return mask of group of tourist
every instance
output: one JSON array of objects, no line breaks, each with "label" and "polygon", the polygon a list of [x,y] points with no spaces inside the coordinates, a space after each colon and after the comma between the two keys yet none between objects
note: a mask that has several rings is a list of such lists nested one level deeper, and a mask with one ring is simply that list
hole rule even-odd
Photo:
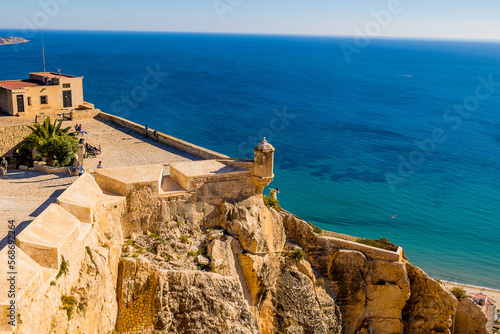
[{"label": "group of tourist", "polygon": [[86,131],[82,129],[82,125],[80,124],[76,124],[74,128],[75,128],[75,132],[77,133],[86,134],[89,132],[86,132]]}]

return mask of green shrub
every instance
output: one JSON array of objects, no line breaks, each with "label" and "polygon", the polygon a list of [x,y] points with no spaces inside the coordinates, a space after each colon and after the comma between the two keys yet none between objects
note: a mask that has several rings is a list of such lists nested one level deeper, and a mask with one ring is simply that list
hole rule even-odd
[{"label": "green shrub", "polygon": [[295,249],[292,255],[292,258],[296,261],[298,262],[305,258],[305,252],[301,249]]},{"label": "green shrub", "polygon": [[87,254],[89,255],[91,262],[94,266],[96,271],[96,275],[100,273],[99,272],[97,265],[94,260],[93,257],[92,251],[91,250],[89,246],[85,246]]},{"label": "green shrub", "polygon": [[188,242],[188,236],[186,235],[181,235],[180,240],[181,238],[181,242],[184,244],[187,244]]},{"label": "green shrub", "polygon": [[194,257],[197,256],[197,253],[193,251],[188,251],[188,256]]},{"label": "green shrub", "polygon": [[76,303],[76,301],[75,297],[63,295],[61,297],[62,305],[62,309],[65,309],[67,313],[68,319],[72,319],[71,318],[73,312],[73,309]]},{"label": "green shrub", "polygon": [[451,289],[451,293],[459,300],[463,299],[468,298],[468,296],[465,290],[459,287],[455,287]]},{"label": "green shrub", "polygon": [[278,200],[270,197],[266,195],[263,195],[263,199],[264,203],[266,206],[274,209],[279,212],[281,211],[281,209]]},{"label": "green shrub", "polygon": [[46,150],[52,155],[57,159],[57,165],[62,166],[66,166],[70,165],[77,152],[77,143],[76,139],[68,135],[64,134],[65,135],[57,136],[52,138],[48,141]]},{"label": "green shrub", "polygon": [[201,246],[198,251],[198,255],[207,255],[208,250],[206,245],[202,246]]},{"label": "green shrub", "polygon": [[62,276],[64,274],[65,276],[68,272],[69,270],[69,264],[63,257],[60,265],[60,269],[58,273],[55,278],[56,278],[56,280]]},{"label": "green shrub", "polygon": [[324,285],[324,280],[321,278],[320,278],[316,280],[316,286],[317,286],[319,287]]},{"label": "green shrub", "polygon": [[137,253],[133,253],[132,255],[131,253],[131,257],[136,258],[139,256]]},{"label": "green shrub", "polygon": [[321,235],[323,231],[321,231],[323,230],[314,225],[312,225],[313,232],[317,234]]},{"label": "green shrub", "polygon": [[389,242],[389,240],[384,237],[382,239],[376,240],[360,238],[357,239],[356,242],[360,243],[374,247],[380,248],[392,251],[397,251],[398,247],[398,246]]},{"label": "green shrub", "polygon": [[[357,238],[356,242],[375,247],[395,252],[398,250],[398,245],[396,245],[390,242],[387,238],[383,237],[378,240],[369,239],[361,238]],[[403,252],[402,256],[406,261],[410,262],[405,252]]]}]

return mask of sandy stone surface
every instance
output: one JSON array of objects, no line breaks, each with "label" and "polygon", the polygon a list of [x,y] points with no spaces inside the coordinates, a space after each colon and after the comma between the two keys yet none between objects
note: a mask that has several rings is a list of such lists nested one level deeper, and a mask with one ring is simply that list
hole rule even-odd
[{"label": "sandy stone surface", "polygon": [[201,158],[181,151],[164,144],[158,142],[150,138],[146,138],[142,135],[108,121],[97,119],[86,119],[88,120],[68,121],[63,122],[63,126],[71,126],[72,130],[76,124],[81,124],[83,129],[87,134],[77,136],[78,139],[84,138],[85,142],[95,147],[101,146],[102,153],[96,157],[90,156],[84,160],[84,165],[85,169],[92,172],[96,167],[99,161],[102,161],[104,167],[112,167],[141,165],[162,164],[170,163],[176,161],[181,161],[200,160]]},{"label": "sandy stone surface", "polygon": [[35,171],[31,171],[9,170],[7,176],[0,176],[0,249],[3,248],[6,242],[5,237],[8,232],[8,228],[7,224],[8,220],[15,220],[16,229],[16,233],[20,233],[25,227],[47,207],[52,203],[56,203],[56,198],[68,187],[75,181],[77,177],[63,174],[46,174]]},{"label": "sandy stone surface", "polygon": [[[86,119],[88,120],[68,121],[63,122],[63,127],[70,127],[73,131],[75,124],[81,124],[87,134],[77,136],[78,139],[83,139],[90,144],[97,147],[101,144],[102,154],[95,157],[90,157],[84,160],[84,165],[86,172],[93,172],[99,161],[102,161],[105,168],[110,167],[161,164],[165,164],[177,161],[201,160],[198,156],[191,155],[151,139],[110,122],[97,119]],[[58,196],[78,178],[67,174],[46,174],[35,171],[23,171],[9,169],[7,176],[0,176],[0,250],[4,247],[6,241],[5,237],[8,233],[7,222],[11,219],[16,221],[16,232],[19,233],[51,203],[55,203]],[[30,123],[32,119],[17,117],[1,117],[0,122],[4,125],[16,123]]]}]

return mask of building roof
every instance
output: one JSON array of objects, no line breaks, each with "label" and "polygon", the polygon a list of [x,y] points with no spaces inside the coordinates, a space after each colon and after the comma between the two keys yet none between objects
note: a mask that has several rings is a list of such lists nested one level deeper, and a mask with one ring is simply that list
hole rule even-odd
[{"label": "building roof", "polygon": [[275,150],[273,146],[267,142],[266,138],[264,137],[261,143],[257,145],[254,149],[254,151],[264,151],[268,152],[269,151],[273,151]]},{"label": "building roof", "polygon": [[11,90],[14,89],[28,88],[31,87],[43,86],[45,85],[41,82],[33,80],[13,80],[9,81],[0,81],[0,87],[3,87]]},{"label": "building roof", "polygon": [[481,293],[471,293],[471,296],[480,300],[485,300],[486,303],[495,304],[496,304],[496,301],[491,298],[490,298],[485,295]]},{"label": "building roof", "polygon": [[44,76],[48,78],[76,78],[76,76],[68,75],[59,73],[51,72],[32,72],[34,73],[29,73],[31,74],[40,76]]}]

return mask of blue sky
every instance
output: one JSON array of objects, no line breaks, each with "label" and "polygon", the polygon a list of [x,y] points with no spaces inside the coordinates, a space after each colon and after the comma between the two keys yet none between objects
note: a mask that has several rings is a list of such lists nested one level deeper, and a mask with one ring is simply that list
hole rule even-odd
[{"label": "blue sky", "polygon": [[418,37],[476,39],[500,39],[500,0],[479,0],[475,1],[455,0],[315,0],[157,0],[29,0],[9,1],[3,0],[0,4],[0,29],[20,29],[34,27],[41,29],[98,30],[169,31],[243,33],[354,35],[371,31],[372,36]]}]

